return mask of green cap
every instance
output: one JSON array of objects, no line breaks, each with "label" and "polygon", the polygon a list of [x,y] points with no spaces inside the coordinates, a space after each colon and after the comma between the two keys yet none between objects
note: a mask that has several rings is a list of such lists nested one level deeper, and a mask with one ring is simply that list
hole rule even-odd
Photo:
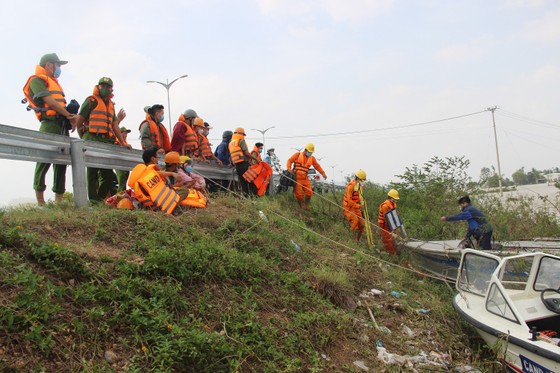
[{"label": "green cap", "polygon": [[120,132],[123,133],[129,133],[132,131],[130,130],[123,126],[124,127],[120,127]]},{"label": "green cap", "polygon": [[111,87],[113,86],[113,82],[111,78],[107,77],[103,77],[99,79],[98,84],[107,84],[111,86]]},{"label": "green cap", "polygon": [[39,64],[44,67],[48,62],[57,64],[62,65],[66,64],[69,62],[67,61],[60,60],[56,53],[49,53],[51,54],[46,54],[42,56]]}]

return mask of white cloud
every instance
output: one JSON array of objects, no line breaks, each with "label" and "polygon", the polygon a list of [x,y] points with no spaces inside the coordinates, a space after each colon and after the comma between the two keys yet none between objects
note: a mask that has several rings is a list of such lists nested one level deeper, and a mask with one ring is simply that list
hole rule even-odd
[{"label": "white cloud", "polygon": [[557,43],[560,39],[560,10],[549,12],[540,19],[532,21],[526,24],[525,31],[526,37],[530,40],[542,43]]},{"label": "white cloud", "polygon": [[266,15],[286,15],[306,19],[314,18],[318,12],[325,13],[335,22],[340,22],[359,23],[370,19],[391,8],[396,0],[348,0],[344,1],[334,0],[315,0],[303,2],[296,0],[257,0],[261,12]]},{"label": "white cloud", "polygon": [[547,0],[504,0],[505,6],[511,8],[528,8],[528,7],[532,8],[539,7],[544,5],[549,1]]},{"label": "white cloud", "polygon": [[489,52],[495,43],[492,37],[485,36],[474,39],[462,44],[451,45],[441,49],[436,54],[436,58],[442,62],[451,63],[463,63],[477,60],[489,54]]}]

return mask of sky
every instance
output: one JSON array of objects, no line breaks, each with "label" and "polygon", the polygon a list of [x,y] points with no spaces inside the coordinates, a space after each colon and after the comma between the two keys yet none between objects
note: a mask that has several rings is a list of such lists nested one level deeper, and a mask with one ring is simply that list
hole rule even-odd
[{"label": "sky", "polygon": [[[234,1],[216,0],[106,1],[62,1],[51,3],[29,0],[4,6],[0,37],[4,52],[0,62],[1,91],[0,124],[39,130],[39,122],[21,103],[23,85],[43,54],[54,52],[69,63],[63,66],[60,82],[67,96],[82,103],[102,76],[113,78],[116,108],[124,108],[128,114],[122,124],[132,130],[128,142],[139,149],[138,130],[145,106],[161,102],[174,123],[181,112],[190,107],[214,127],[209,136],[216,147],[223,131],[244,126],[250,146],[263,138],[260,131],[273,126],[265,135],[265,148],[273,146],[282,162],[307,143],[315,143],[316,156],[330,179],[338,183],[361,167],[374,183],[388,184],[414,164],[422,165],[434,156],[446,157],[463,156],[472,162],[468,172],[477,181],[482,167],[496,166],[496,152],[490,107],[498,106],[495,115],[502,173],[507,177],[521,167],[543,169],[560,166],[560,106],[557,99],[560,80],[560,2],[553,0],[250,0]],[[33,163],[0,159],[2,168],[18,176],[0,184],[0,205],[33,200]],[[189,77],[176,81],[170,89],[171,112],[167,106],[167,92],[162,86],[145,81],[170,81],[186,73]],[[47,198],[52,198],[52,170],[47,176]],[[72,191],[71,169],[67,170],[67,190]],[[460,116],[465,117],[446,121],[438,120]]]}]

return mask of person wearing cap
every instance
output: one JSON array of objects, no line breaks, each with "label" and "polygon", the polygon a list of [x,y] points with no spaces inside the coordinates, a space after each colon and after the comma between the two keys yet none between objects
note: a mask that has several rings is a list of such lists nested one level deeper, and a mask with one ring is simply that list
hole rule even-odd
[{"label": "person wearing cap", "polygon": [[232,165],[231,160],[231,156],[228,147],[229,143],[232,138],[233,132],[229,130],[223,132],[222,137],[222,141],[215,150],[214,154],[222,163],[222,165],[229,167]]},{"label": "person wearing cap", "polygon": [[[127,170],[122,170],[118,169],[114,172],[116,173],[117,181],[118,189],[117,187],[117,192],[123,191],[126,190],[126,185],[130,172]],[[132,131],[123,126],[124,127],[120,127],[120,131],[124,142],[124,144],[129,145],[127,141],[127,135]],[[118,138],[116,141],[116,145],[120,145]]]},{"label": "person wearing cap", "polygon": [[[67,102],[63,90],[58,81],[61,74],[61,66],[68,62],[60,59],[56,53],[44,54],[35,69],[35,73],[29,77],[23,89],[24,94],[30,109],[34,112],[41,124],[39,132],[58,134],[68,137],[70,128],[74,131],[76,126],[77,116],[69,112],[66,107]],[[44,193],[46,189],[45,178],[51,163],[36,163],[33,185],[36,195],[38,205],[45,205]],[[55,202],[61,202],[65,191],[66,171],[66,165],[53,165],[54,173],[52,190],[55,194]]]},{"label": "person wearing cap", "polygon": [[208,123],[203,121],[204,127],[197,127],[198,149],[196,153],[199,159],[209,163],[214,162],[222,166],[222,162],[216,157],[212,151],[210,141],[209,143],[208,136],[209,132],[212,127]]},{"label": "person wearing cap", "polygon": [[[123,108],[116,114],[113,99],[113,82],[111,78],[106,77],[102,77],[94,87],[92,95],[87,98],[81,106],[77,122],[77,128],[79,136],[85,140],[113,144],[115,143],[115,137],[120,146],[131,149],[131,146],[125,143],[118,124],[127,116]],[[104,200],[110,193],[113,182],[113,170],[90,167],[87,167],[86,172],[88,195],[90,202],[99,202]]]},{"label": "person wearing cap", "polygon": [[478,209],[471,205],[471,200],[469,195],[459,198],[458,203],[461,207],[461,213],[451,216],[443,216],[439,219],[443,222],[449,222],[466,220],[468,224],[468,228],[466,234],[465,239],[468,240],[473,236],[477,242],[480,249],[485,250],[492,250],[491,241],[493,229],[485,215]]},{"label": "person wearing cap", "polygon": [[142,149],[145,150],[154,146],[158,148],[163,149],[165,153],[169,152],[171,149],[171,145],[168,133],[163,123],[164,117],[164,106],[159,104],[154,104],[153,106],[143,108],[146,113],[145,120],[141,123],[139,127]]},{"label": "person wearing cap", "polygon": [[355,233],[356,241],[359,242],[364,231],[365,227],[363,212],[365,202],[363,198],[363,189],[362,185],[366,178],[366,172],[360,169],[361,170],[356,171],[355,178],[348,183],[346,187],[343,202],[344,214],[350,225],[350,229]]},{"label": "person wearing cap", "polygon": [[194,122],[197,117],[197,113],[191,109],[187,109],[184,113],[180,115],[177,122],[173,128],[171,143],[171,149],[177,152],[181,155],[186,155],[193,156],[198,146],[198,140],[193,127]]},{"label": "person wearing cap", "polygon": [[391,255],[395,255],[397,252],[397,247],[394,240],[400,238],[396,233],[396,228],[392,231],[387,220],[387,213],[397,208],[397,201],[400,200],[398,191],[395,189],[391,189],[387,194],[387,199],[381,204],[379,208],[378,219],[378,225],[380,229],[380,233],[382,241],[386,251]]},{"label": "person wearing cap", "polygon": [[310,182],[308,176],[309,169],[312,167],[323,176],[326,181],[327,175],[313,155],[315,149],[313,144],[309,143],[305,147],[303,151],[294,153],[287,161],[287,169],[295,171],[296,178],[294,188],[294,195],[298,202],[299,206],[305,210],[309,210],[310,201],[313,194],[313,190]]},{"label": "person wearing cap", "polygon": [[274,148],[269,148],[266,155],[263,160],[271,166],[277,173],[281,173],[282,169],[280,161],[278,157],[276,156]]},{"label": "person wearing cap", "polygon": [[249,153],[247,144],[244,139],[246,135],[244,129],[240,127],[237,127],[234,132],[231,140],[228,146],[230,153],[232,162],[236,169],[238,176],[238,180],[241,187],[241,190],[244,195],[256,194],[256,189],[253,184],[248,183],[242,176],[249,169],[250,165],[249,160],[253,159],[252,155]]}]

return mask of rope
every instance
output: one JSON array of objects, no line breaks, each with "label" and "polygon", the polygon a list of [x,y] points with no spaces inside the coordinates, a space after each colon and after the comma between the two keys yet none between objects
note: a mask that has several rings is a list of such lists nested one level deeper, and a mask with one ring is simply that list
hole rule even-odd
[{"label": "rope", "polygon": [[[272,214],[303,230],[316,235],[331,243],[345,248],[356,253],[359,253],[369,258],[387,265],[397,267],[424,277],[427,277],[445,282],[448,282],[444,277],[426,273],[388,261],[370,254],[366,252],[349,246],[324,235],[294,221],[273,210],[268,207],[267,212]],[[259,207],[256,201],[236,191],[229,190],[208,177],[208,180],[217,186],[233,194],[243,200]],[[333,202],[321,196],[322,198],[330,203],[334,204]],[[335,205],[340,208],[338,204]]]}]

